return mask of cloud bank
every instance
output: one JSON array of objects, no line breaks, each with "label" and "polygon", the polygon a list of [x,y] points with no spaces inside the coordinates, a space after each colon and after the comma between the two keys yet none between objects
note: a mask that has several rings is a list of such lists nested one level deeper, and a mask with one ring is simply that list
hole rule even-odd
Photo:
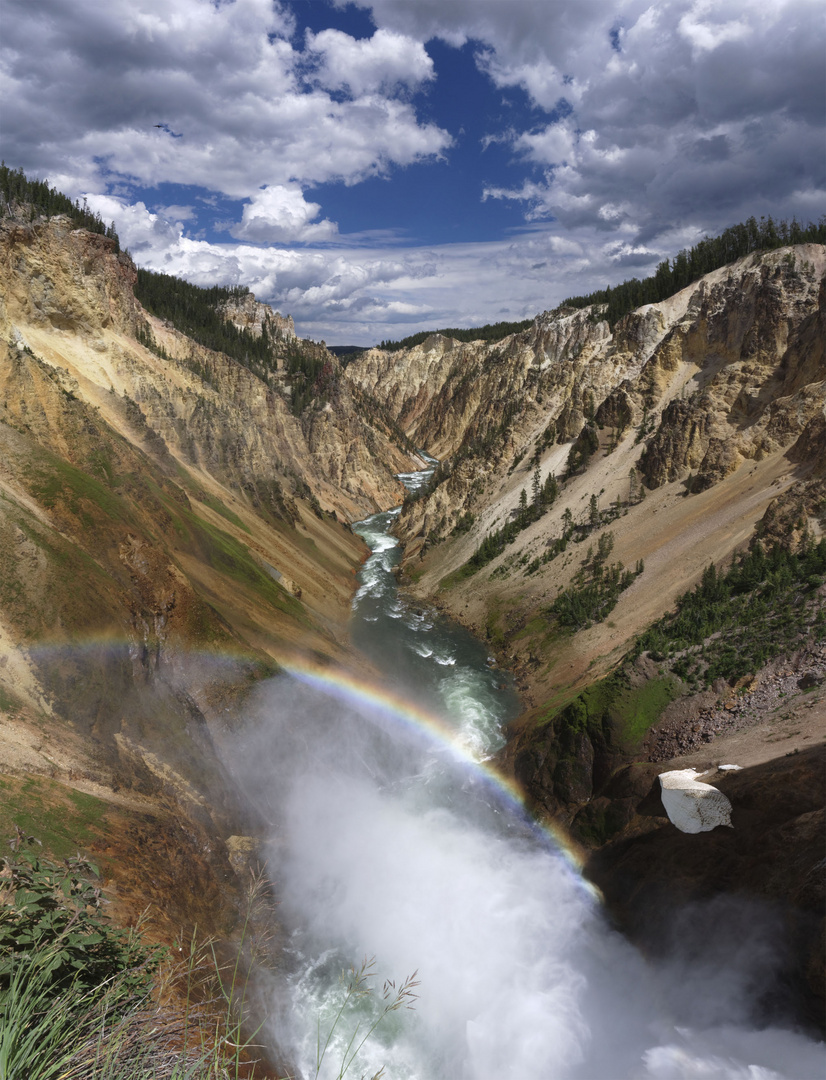
[{"label": "cloud bank", "polygon": [[[681,246],[753,214],[817,219],[826,207],[826,164],[823,153],[826,15],[817,0],[782,0],[756,7],[741,0],[608,0],[544,2],[533,0],[367,0],[314,7],[316,26],[302,25],[302,6],[263,0],[79,0],[69,7],[60,0],[5,0],[0,84],[4,102],[3,157],[110,214],[139,262],[201,281],[245,281],[264,298],[293,314],[302,332],[334,341],[375,341],[431,325],[469,324],[533,314],[577,292],[646,272]],[[461,244],[401,242],[413,169],[460,169],[465,206],[508,207],[521,216],[523,229]],[[378,176],[401,191],[395,235],[373,235],[368,210],[358,234],[344,232],[320,190],[353,188]],[[470,50],[490,96],[466,107],[483,110],[489,133],[477,148],[467,148],[450,63],[434,63],[433,41]],[[222,201],[223,211],[207,221],[209,201]],[[493,148],[504,163],[494,168]]]}]

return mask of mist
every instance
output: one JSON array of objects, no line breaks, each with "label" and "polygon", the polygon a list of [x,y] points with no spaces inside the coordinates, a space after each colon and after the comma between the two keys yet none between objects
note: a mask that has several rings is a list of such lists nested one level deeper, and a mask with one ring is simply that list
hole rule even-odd
[{"label": "mist", "polygon": [[[596,892],[581,877],[568,857],[482,764],[503,743],[502,728],[519,707],[506,675],[495,670],[481,643],[433,611],[417,609],[398,593],[393,571],[399,552],[389,532],[393,511],[354,526],[374,552],[362,568],[353,610],[352,639],[385,680],[374,691],[327,672],[320,681],[283,674],[262,687],[230,749],[232,766],[245,797],[270,829],[268,857],[287,943],[285,974],[271,993],[269,1033],[305,1076],[315,1078],[319,1049],[331,1037],[318,1076],[331,1079],[381,1014],[381,999],[364,995],[345,1006],[346,989],[340,975],[375,956],[375,983],[417,976],[419,1000],[382,1018],[346,1075],[373,1076],[384,1065],[386,1080],[822,1080],[826,1067],[823,1047],[799,1033],[765,1026],[765,989],[776,984],[782,971],[784,941],[769,912],[731,900],[683,912],[656,912],[663,943],[655,958],[645,957],[611,927]],[[444,727],[417,726],[415,711],[381,702],[383,690],[438,715]]]},{"label": "mist", "polygon": [[[752,1026],[761,989],[776,976],[780,959],[773,922],[731,902],[694,927],[674,913],[675,945],[665,956],[649,961],[608,925],[600,904],[556,846],[507,804],[485,777],[426,734],[406,729],[392,712],[373,706],[358,708],[285,676],[265,688],[236,755],[248,797],[259,794],[271,823],[270,868],[278,889],[281,917],[288,932],[290,970],[273,1004],[272,1035],[293,1054],[304,1076],[315,1076],[317,1022],[326,1034],[341,998],[340,972],[375,955],[378,981],[417,974],[420,984],[415,1010],[391,1014],[365,1046],[352,1075],[369,1075],[385,1064],[389,1080],[736,1080],[815,1080],[823,1075],[823,1047],[792,1031]],[[341,1053],[357,1025],[374,1015],[367,1002],[344,1018],[320,1076],[336,1077]],[[703,949],[709,926],[721,928]]]}]

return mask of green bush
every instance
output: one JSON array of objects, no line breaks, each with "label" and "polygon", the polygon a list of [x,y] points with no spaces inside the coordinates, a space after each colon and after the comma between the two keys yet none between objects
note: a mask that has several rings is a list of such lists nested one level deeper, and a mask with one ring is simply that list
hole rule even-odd
[{"label": "green bush", "polygon": [[147,992],[160,959],[160,951],[144,947],[132,932],[110,927],[102,910],[103,901],[101,891],[87,876],[98,872],[93,864],[79,857],[65,860],[62,866],[42,857],[36,849],[40,842],[18,829],[16,837],[11,841],[12,855],[3,858],[5,903],[0,912],[0,991],[8,990],[22,953],[49,951],[49,963],[43,974],[48,976],[48,989],[58,992],[70,986],[76,992],[86,993],[105,985],[114,975],[123,976],[119,984],[125,997],[132,998]]}]

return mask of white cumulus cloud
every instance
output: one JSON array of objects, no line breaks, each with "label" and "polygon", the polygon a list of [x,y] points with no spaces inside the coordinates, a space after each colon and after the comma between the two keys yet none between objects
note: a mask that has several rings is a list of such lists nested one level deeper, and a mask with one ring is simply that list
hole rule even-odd
[{"label": "white cumulus cloud", "polygon": [[326,219],[320,222],[314,221],[321,209],[319,204],[306,201],[300,189],[295,186],[274,185],[265,187],[254,194],[244,207],[241,223],[230,230],[235,238],[252,241],[285,243],[294,242],[318,242],[334,239],[338,231],[335,224]]},{"label": "white cumulus cloud", "polygon": [[315,34],[308,32],[306,36],[307,51],[318,60],[315,81],[322,87],[332,90],[347,89],[354,97],[381,91],[391,93],[399,86],[411,88],[434,77],[433,64],[422,43],[391,30],[380,29],[371,38],[358,40],[338,30],[328,29]]}]

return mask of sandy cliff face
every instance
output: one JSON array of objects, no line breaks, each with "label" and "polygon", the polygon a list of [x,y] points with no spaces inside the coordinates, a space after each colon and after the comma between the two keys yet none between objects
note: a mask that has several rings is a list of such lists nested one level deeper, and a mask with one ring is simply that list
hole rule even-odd
[{"label": "sandy cliff face", "polygon": [[[80,392],[118,427],[113,395],[137,403],[147,439],[157,435],[169,451],[188,465],[205,470],[232,489],[247,493],[255,506],[289,517],[288,498],[310,491],[323,507],[351,520],[398,503],[402,491],[393,474],[410,466],[410,460],[381,429],[370,426],[357,411],[348,385],[339,380],[322,422],[308,409],[300,419],[291,414],[288,392],[280,385],[270,386],[240,364],[202,347],[164,323],[145,315],[131,294],[135,267],[104,238],[70,228],[64,218],[43,225],[6,227],[0,239],[0,265],[6,290],[2,316],[8,337],[30,346],[37,355],[76,381]],[[239,325],[250,327],[286,322],[248,296],[226,313]],[[161,359],[135,341],[134,330],[148,325],[167,358]],[[335,372],[337,363],[331,355],[328,361]]]},{"label": "sandy cliff face", "polygon": [[[749,257],[711,274],[663,303],[639,309],[610,330],[587,311],[547,313],[527,332],[493,346],[482,344],[452,348],[434,339],[408,354],[370,354],[352,369],[418,437],[447,415],[451,433],[445,480],[427,497],[406,507],[397,526],[405,542],[408,586],[421,595],[436,595],[444,608],[478,632],[515,672],[528,712],[511,748],[534,744],[534,724],[617,664],[635,637],[672,606],[677,596],[693,586],[708,563],[722,564],[759,529],[767,542],[780,538],[794,549],[805,535],[822,535],[826,452],[826,362],[823,357],[825,248],[809,245]],[[609,561],[644,570],[619,597],[612,614],[575,632],[560,632],[549,610],[558,593],[581,583],[592,553],[601,542],[612,545]],[[520,519],[520,491],[533,503],[535,478],[544,486],[552,472],[559,480],[559,494],[540,516],[529,518],[503,549],[475,570],[467,563],[485,538]],[[557,790],[550,803],[576,805],[593,793],[594,750],[583,744],[562,749],[580,771],[555,786],[536,772],[521,778],[538,793]],[[436,373],[429,397],[424,401],[428,364]],[[453,389],[466,373],[464,399]]]},{"label": "sandy cliff face", "polygon": [[[74,229],[65,217],[23,224],[6,218],[0,227],[0,759],[7,774],[38,777],[37,795],[69,785],[101,801],[96,841],[113,851],[112,868],[140,911],[150,896],[140,874],[131,875],[139,834],[149,878],[167,883],[158,893],[177,891],[170,918],[210,920],[181,898],[193,893],[185,865],[202,867],[212,918],[235,886],[220,837],[245,832],[215,747],[231,735],[248,692],[287,655],[341,661],[350,655],[346,632],[355,570],[366,549],[340,519],[356,519],[401,501],[396,473],[416,464],[397,443],[391,424],[358,410],[360,392],[339,378],[337,360],[318,347],[325,360],[326,396],[294,416],[287,376],[274,365],[271,383],[145,313],[134,297],[135,267],[107,238]],[[238,325],[287,344],[295,338],[293,325],[248,295],[224,312]],[[174,882],[169,878],[169,839],[175,833],[187,855]],[[114,805],[127,816],[110,836],[105,824]],[[27,806],[25,784],[14,797],[21,813]],[[136,340],[149,328],[155,346],[150,350]],[[2,803],[0,825],[10,829]]]}]

